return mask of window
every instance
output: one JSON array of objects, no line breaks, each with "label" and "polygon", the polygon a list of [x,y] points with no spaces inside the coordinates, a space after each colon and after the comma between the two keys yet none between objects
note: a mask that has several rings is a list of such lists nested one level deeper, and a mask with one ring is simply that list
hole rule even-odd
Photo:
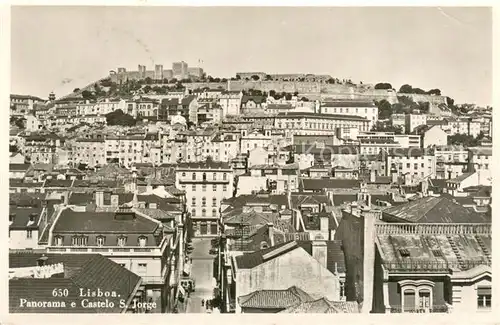
[{"label": "window", "polygon": [[139,241],[138,239],[139,245],[141,247],[145,247],[147,243],[147,238],[143,236],[139,237]]},{"label": "window", "polygon": [[192,203],[191,205],[194,206],[196,205],[196,197],[192,197],[192,201],[191,199]]},{"label": "window", "polygon": [[203,184],[202,187],[202,191],[205,192],[206,192],[207,187],[206,184]]},{"label": "window", "polygon": [[227,173],[223,173],[223,180],[227,180]]},{"label": "window", "polygon": [[138,266],[137,274],[140,276],[145,276],[147,273],[147,264],[145,263],[139,263]]},{"label": "window", "polygon": [[202,206],[206,206],[206,197],[202,197]]},{"label": "window", "polygon": [[103,236],[99,236],[96,238],[97,246],[101,247],[104,246],[105,241],[105,237]]},{"label": "window", "polygon": [[216,180],[217,178],[217,173],[213,173],[213,180]]},{"label": "window", "polygon": [[217,199],[218,198],[214,197],[212,199],[212,206],[217,206]]},{"label": "window", "polygon": [[196,185],[192,185],[192,191],[196,191]]},{"label": "window", "polygon": [[478,309],[487,309],[491,308],[491,298],[492,296],[491,287],[482,286],[477,288],[477,303]]},{"label": "window", "polygon": [[72,239],[72,245],[75,246],[86,246],[87,244],[88,238],[85,236],[73,236]]},{"label": "window", "polygon": [[213,208],[215,209],[212,209],[212,215],[213,217],[217,217],[217,209]]},{"label": "window", "polygon": [[339,284],[340,292],[340,297],[341,301],[345,300],[346,297],[345,292],[345,282],[344,280],[340,280],[339,282],[340,286]]},{"label": "window", "polygon": [[56,236],[55,239],[55,245],[58,246],[62,246],[63,244],[63,237],[61,236]]},{"label": "window", "polygon": [[227,185],[224,184],[223,186],[223,190],[224,192],[227,191]]},{"label": "window", "polygon": [[27,239],[31,239],[32,237],[32,230],[27,230],[26,235],[26,237]]},{"label": "window", "polygon": [[193,208],[191,211],[191,216],[194,217],[196,216],[196,209]]},{"label": "window", "polygon": [[118,246],[123,247],[126,245],[126,238],[125,236],[121,236],[119,237],[118,238]]},{"label": "window", "polygon": [[214,192],[217,191],[217,185],[215,184],[213,184],[212,188]]},{"label": "window", "polygon": [[207,176],[206,173],[203,173],[202,176],[203,181],[206,181],[207,180]]},{"label": "window", "polygon": [[192,180],[196,180],[196,173],[192,173]]},{"label": "window", "polygon": [[202,217],[206,217],[206,209],[202,209]]},{"label": "window", "polygon": [[186,175],[186,173],[184,171],[182,174],[182,177],[185,177]]},{"label": "window", "polygon": [[430,312],[433,307],[432,298],[432,291],[434,286],[433,282],[426,280],[404,280],[399,282],[401,288],[402,298],[402,312]]}]

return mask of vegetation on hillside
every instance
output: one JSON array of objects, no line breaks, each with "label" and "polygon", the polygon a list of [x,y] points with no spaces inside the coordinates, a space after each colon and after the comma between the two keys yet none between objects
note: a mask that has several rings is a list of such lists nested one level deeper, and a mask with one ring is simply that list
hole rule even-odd
[{"label": "vegetation on hillside", "polygon": [[132,116],[125,113],[120,109],[119,109],[105,115],[106,119],[107,125],[111,125],[130,126],[135,126],[137,122],[137,120],[132,117]]}]

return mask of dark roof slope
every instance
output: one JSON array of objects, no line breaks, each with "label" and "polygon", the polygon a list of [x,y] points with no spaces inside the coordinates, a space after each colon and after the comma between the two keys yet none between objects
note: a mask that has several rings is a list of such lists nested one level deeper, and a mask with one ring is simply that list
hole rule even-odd
[{"label": "dark roof slope", "polygon": [[[118,313],[122,311],[119,303],[121,299],[127,300],[135,291],[141,281],[140,277],[103,256],[98,254],[46,254],[47,260],[45,265],[50,265],[63,262],[64,274],[55,275],[50,278],[15,278],[9,280],[9,312],[15,313]],[[79,295],[80,288],[85,291],[89,290],[114,291],[118,297],[107,298],[114,303],[114,308],[83,308],[81,304],[82,299]],[[37,266],[37,260],[43,255],[35,253],[10,253],[9,258],[9,267],[13,268]],[[67,306],[54,308],[40,307],[20,307],[20,299],[26,299],[30,301],[46,301],[50,303],[64,300]],[[56,288],[68,289],[69,296],[63,299],[53,296],[52,291]],[[97,301],[103,298],[88,298],[92,302]],[[70,308],[71,302],[75,302],[75,308]]]},{"label": "dark roof slope", "polygon": [[311,296],[301,289],[295,286],[289,288],[284,290],[258,290],[243,296],[238,297],[239,304],[243,308],[275,309],[286,308],[299,304],[306,301],[312,301]]},{"label": "dark roof slope", "polygon": [[[334,274],[336,271],[341,273],[346,272],[345,261],[344,254],[342,250],[342,240],[334,240],[332,241],[326,241],[327,249],[327,269]],[[306,241],[297,241],[297,244],[305,250],[312,256],[313,254],[312,249],[313,241],[308,240]]]},{"label": "dark roof slope", "polygon": [[[287,253],[291,251],[300,248],[295,241],[284,243],[268,248],[234,257],[238,268],[243,269],[251,269],[259,265],[272,258],[278,257]],[[274,255],[270,258],[266,259],[266,254],[271,253],[273,252],[277,255]]]},{"label": "dark roof slope", "polygon": [[127,220],[120,220],[115,218],[116,213],[112,212],[76,212],[70,209],[66,209],[61,214],[54,226],[54,232],[76,232],[80,231],[91,232],[98,232],[102,233],[107,232],[134,233],[152,233],[160,226],[155,222],[135,214],[135,219]]},{"label": "dark roof slope", "polygon": [[400,205],[383,210],[383,218],[387,220],[403,222],[428,223],[489,223],[492,221],[482,214],[472,212],[461,205],[444,196],[438,197],[426,197],[419,199]]}]

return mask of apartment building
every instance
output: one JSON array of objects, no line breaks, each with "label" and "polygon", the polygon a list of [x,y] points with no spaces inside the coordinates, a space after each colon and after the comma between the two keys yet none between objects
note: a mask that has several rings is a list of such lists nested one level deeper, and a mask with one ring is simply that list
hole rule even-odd
[{"label": "apartment building", "polygon": [[223,118],[229,115],[232,116],[236,116],[240,115],[240,110],[243,97],[243,93],[240,91],[223,91],[219,97],[219,104],[222,108],[222,114]]},{"label": "apartment building", "polygon": [[217,233],[217,221],[219,217],[219,210],[222,199],[233,197],[234,183],[232,170],[227,162],[216,162],[211,159],[205,161],[196,163],[180,163],[176,169],[176,188],[183,190],[186,194],[186,203],[188,211],[191,215],[191,222],[195,236],[215,236]]},{"label": "apartment building", "polygon": [[106,144],[104,139],[77,139],[72,146],[73,157],[72,161],[76,164],[84,164],[92,168],[100,165],[101,166],[107,163],[106,156]]},{"label": "apartment building", "polygon": [[465,148],[457,146],[437,146],[433,148],[436,158],[436,178],[441,179],[454,179],[458,177],[468,170],[468,160],[469,152]]},{"label": "apartment building", "polygon": [[105,99],[98,102],[93,103],[87,100],[83,103],[76,103],[76,114],[80,116],[91,115],[105,115],[119,109],[125,112],[127,107],[125,100],[114,101],[109,99]]},{"label": "apartment building", "polygon": [[394,172],[399,177],[404,177],[405,184],[414,184],[419,183],[422,179],[430,177],[431,178],[435,178],[436,172],[436,159],[433,150],[416,148],[395,148],[397,149],[392,149],[384,153],[386,164],[386,175],[392,175],[394,178]]},{"label": "apartment building", "polygon": [[361,132],[355,136],[355,140],[356,139],[360,141],[366,139],[372,139],[389,140],[392,142],[398,143],[401,148],[421,147],[421,138],[419,135],[403,134],[396,134],[393,132]]},{"label": "apartment building", "polygon": [[467,168],[468,172],[477,172],[479,179],[479,185],[491,186],[492,182],[493,167],[492,152],[492,147],[476,147],[474,148],[468,148],[468,166]]},{"label": "apartment building", "polygon": [[412,133],[418,126],[427,124],[427,115],[425,114],[406,114],[405,117],[405,132],[410,133]]},{"label": "apartment building", "polygon": [[107,137],[105,141],[106,155],[106,163],[114,162],[118,162],[126,166],[130,166],[133,163],[144,163],[151,162],[155,159],[151,155],[151,148],[159,145],[159,141],[157,135],[153,134],[148,134],[144,135],[137,135],[115,136]]},{"label": "apartment building", "polygon": [[169,277],[175,269],[184,269],[175,263],[184,263],[183,257],[178,262],[172,255],[175,250],[175,241],[180,239],[175,237],[175,230],[165,225],[154,217],[163,212],[161,210],[142,208],[135,208],[132,204],[124,205],[119,203],[128,200],[120,195],[99,190],[94,193],[95,200],[89,207],[81,206],[60,206],[57,210],[55,218],[49,229],[47,251],[49,253],[83,254],[94,253],[101,254],[141,277],[145,286],[147,300],[156,303],[157,308],[151,312],[164,312],[169,308],[168,303],[171,293],[172,281]]},{"label": "apartment building", "polygon": [[23,148],[25,156],[29,157],[32,163],[53,163],[57,161],[57,149],[62,147],[66,140],[52,133],[50,134],[33,134],[29,135],[24,138],[24,144]]},{"label": "apartment building", "polygon": [[370,129],[375,125],[378,120],[378,108],[373,101],[368,101],[364,102],[358,101],[335,101],[331,102],[325,102],[321,104],[321,113],[328,114],[358,116],[362,117],[368,120]]}]

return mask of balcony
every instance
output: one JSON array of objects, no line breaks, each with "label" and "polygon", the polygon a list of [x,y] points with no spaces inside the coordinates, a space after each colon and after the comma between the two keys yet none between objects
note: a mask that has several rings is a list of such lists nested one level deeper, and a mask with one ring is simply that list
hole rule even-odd
[{"label": "balcony", "polygon": [[444,305],[436,305],[429,308],[409,307],[403,307],[400,305],[394,305],[390,307],[390,313],[448,313],[449,311],[448,306]]}]

